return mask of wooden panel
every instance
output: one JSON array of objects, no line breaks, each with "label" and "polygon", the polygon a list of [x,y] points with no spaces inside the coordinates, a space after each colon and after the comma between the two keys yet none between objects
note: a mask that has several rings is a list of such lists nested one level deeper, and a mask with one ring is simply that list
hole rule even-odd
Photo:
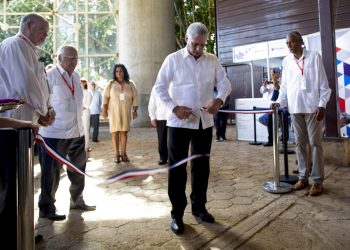
[{"label": "wooden panel", "polygon": [[[232,86],[232,91],[230,95],[230,106],[229,104],[230,109],[235,109],[235,99],[240,98],[252,98],[251,81],[251,73],[250,65],[232,65],[230,66],[226,66],[225,69],[227,73],[228,78],[231,82]],[[257,98],[261,97],[260,88],[264,74],[264,68],[259,66],[253,66],[254,78],[254,96]],[[234,119],[234,114],[229,118]]]}]

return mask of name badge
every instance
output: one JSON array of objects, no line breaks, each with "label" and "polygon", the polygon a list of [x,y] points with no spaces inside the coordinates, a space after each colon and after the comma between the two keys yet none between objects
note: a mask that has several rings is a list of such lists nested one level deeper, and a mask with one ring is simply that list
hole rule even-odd
[{"label": "name badge", "polygon": [[302,90],[306,90],[307,89],[306,86],[306,80],[304,75],[302,76],[301,77],[301,88]]},{"label": "name badge", "polygon": [[120,93],[120,101],[124,101],[125,99],[124,93]]}]

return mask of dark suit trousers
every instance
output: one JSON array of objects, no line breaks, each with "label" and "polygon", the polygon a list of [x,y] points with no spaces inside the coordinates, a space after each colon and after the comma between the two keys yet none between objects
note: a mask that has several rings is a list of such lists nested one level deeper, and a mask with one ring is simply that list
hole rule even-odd
[{"label": "dark suit trousers", "polygon": [[92,129],[93,127],[93,131],[92,140],[94,141],[98,140],[99,131],[100,115],[101,114],[91,114],[90,117],[90,122]]},{"label": "dark suit trousers", "polygon": [[[169,153],[169,165],[172,165],[181,160],[188,157],[189,145],[191,145],[191,155],[198,154],[209,154],[211,149],[212,137],[212,127],[203,130],[201,124],[199,129],[192,129],[169,127],[169,141],[168,145]],[[206,193],[207,192],[210,169],[209,164],[209,157],[204,157],[193,160],[191,163],[191,183],[192,191],[190,195],[192,209],[204,208],[207,201]],[[172,209],[171,213],[172,217],[182,218],[187,204],[187,200],[185,191],[187,179],[186,163],[169,171],[168,186],[168,194],[172,205]]]},{"label": "dark suit trousers", "polygon": [[168,152],[167,139],[168,135],[166,123],[166,120],[157,120],[157,127],[158,145],[158,150],[160,158],[160,160],[167,161],[168,159]]},{"label": "dark suit trousers", "polygon": [[[41,167],[41,193],[39,199],[39,207],[40,211],[46,214],[51,213],[55,213],[56,209],[54,204],[55,202],[55,194],[58,188],[60,179],[60,171],[62,167],[62,164],[53,159],[46,151],[43,145],[39,145],[38,149],[39,151],[39,160]],[[86,165],[85,140],[83,135],[82,137],[70,139],[62,139],[44,138],[47,143],[57,150],[62,156],[66,156],[66,158],[72,162],[83,171],[85,171]],[[67,167],[67,174],[71,184],[70,186],[71,202],[76,203],[82,203],[83,199],[82,195],[85,184],[85,176],[79,174]]]}]

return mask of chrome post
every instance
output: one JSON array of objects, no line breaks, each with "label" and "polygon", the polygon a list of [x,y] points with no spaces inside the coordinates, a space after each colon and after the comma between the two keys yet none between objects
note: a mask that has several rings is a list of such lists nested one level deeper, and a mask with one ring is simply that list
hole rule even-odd
[{"label": "chrome post", "polygon": [[274,181],[272,182],[268,182],[264,183],[262,187],[264,191],[266,191],[272,193],[286,193],[292,191],[292,185],[288,184],[289,183],[280,182],[280,178],[279,157],[279,153],[278,132],[278,126],[279,122],[278,113],[278,109],[275,109],[272,115],[273,121],[273,167]]}]

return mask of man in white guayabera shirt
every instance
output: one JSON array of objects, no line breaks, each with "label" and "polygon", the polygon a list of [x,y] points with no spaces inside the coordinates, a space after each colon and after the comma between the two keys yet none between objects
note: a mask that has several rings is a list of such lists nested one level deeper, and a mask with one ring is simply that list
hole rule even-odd
[{"label": "man in white guayabera shirt", "polygon": [[[48,34],[49,28],[48,22],[42,16],[32,13],[25,16],[21,19],[20,28],[18,34],[6,39],[0,43],[0,98],[22,99],[26,103],[16,110],[10,110],[0,114],[0,116],[15,118],[21,120],[26,120],[42,126],[47,126],[52,124],[55,119],[55,113],[50,104],[49,97],[49,92],[43,63],[39,61],[39,52],[36,46],[41,45],[45,40]],[[0,171],[0,197],[6,200],[8,195],[6,190],[8,184],[7,173]],[[13,163],[4,158],[1,163],[0,170],[4,170],[3,166]],[[34,238],[36,242],[42,239],[42,235],[38,235]],[[2,218],[1,210],[3,212],[0,205],[0,222]],[[5,219],[9,219],[7,215]],[[6,222],[1,224],[6,225]]]},{"label": "man in white guayabera shirt", "polygon": [[[86,165],[86,158],[84,132],[82,116],[83,106],[83,91],[78,73],[74,71],[77,65],[78,55],[77,51],[74,47],[68,46],[64,46],[59,49],[57,53],[58,64],[47,72],[52,104],[55,108],[56,112],[56,120],[50,127],[41,127],[39,133],[44,137],[45,141],[49,144],[59,153],[64,156],[83,171],[85,171]],[[55,221],[63,220],[67,217],[56,213],[55,200],[56,202],[55,194],[58,188],[60,180],[60,171],[62,164],[53,159],[46,151],[42,144],[38,146],[39,156],[39,160],[41,167],[41,192],[38,204],[40,212],[39,217]],[[67,175],[71,183],[69,190],[70,192],[70,209],[77,209],[85,211],[92,211],[96,209],[95,206],[87,206],[83,198],[83,192],[85,185],[85,176],[77,173],[69,168],[67,168]]]},{"label": "man in white guayabera shirt", "polygon": [[[156,92],[168,110],[169,114],[167,120],[169,136],[169,166],[187,157],[190,143],[191,145],[191,154],[210,154],[212,139],[213,116],[219,109],[231,91],[231,85],[224,70],[215,55],[203,51],[209,33],[205,25],[201,23],[193,23],[188,28],[186,34],[186,47],[167,56],[158,74],[155,85]],[[208,181],[209,177],[209,157],[202,157],[191,161],[191,181],[192,191],[190,196],[193,215],[206,222],[212,223],[216,220],[206,209]],[[185,190],[187,177],[185,164],[170,170],[168,180],[168,193],[172,206],[171,214],[172,218],[171,229],[176,235],[184,232],[184,225],[182,220],[187,202]],[[213,100],[213,91],[215,85],[218,92],[217,97]]]},{"label": "man in white guayabera shirt", "polygon": [[23,17],[21,21],[19,33],[12,37],[5,39],[0,45],[0,98],[8,98],[21,99],[25,101],[24,105],[16,110],[13,110],[3,113],[3,116],[32,121],[43,126],[51,125],[55,117],[55,113],[50,104],[49,97],[49,93],[44,66],[43,62],[39,62],[39,52],[36,47],[44,42],[47,36],[49,29],[49,24],[42,16],[32,13]]},{"label": "man in white guayabera shirt", "polygon": [[294,190],[300,190],[305,188],[308,184],[309,171],[307,168],[307,143],[310,143],[312,155],[312,165],[311,177],[313,183],[309,191],[310,196],[315,196],[321,194],[323,190],[322,185],[324,178],[324,165],[322,143],[323,120],[325,113],[325,108],[331,94],[327,78],[321,57],[318,53],[303,49],[303,39],[299,32],[293,31],[287,35],[286,43],[290,52],[284,59],[282,63],[283,71],[280,91],[278,99],[270,106],[274,109],[280,106],[284,107],[288,105],[288,108],[291,115],[296,141],[296,150],[298,162],[299,181],[293,187]]}]

